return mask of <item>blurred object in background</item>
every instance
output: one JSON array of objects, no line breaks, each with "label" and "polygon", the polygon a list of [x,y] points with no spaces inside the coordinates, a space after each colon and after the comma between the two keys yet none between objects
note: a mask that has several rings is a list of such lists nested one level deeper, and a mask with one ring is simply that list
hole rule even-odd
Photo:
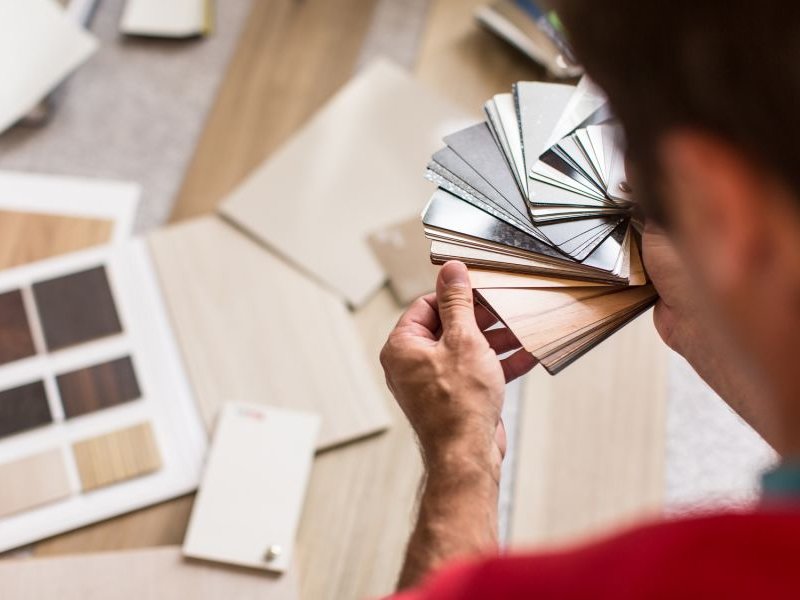
[{"label": "blurred object in background", "polygon": [[0,133],[14,124],[36,107],[52,90],[91,55],[97,49],[97,40],[85,31],[53,0],[28,0],[21,2],[14,0],[0,0],[0,79],[3,83],[3,93],[0,97]]},{"label": "blurred object in background", "polygon": [[[76,23],[87,30],[99,0],[59,0],[59,2],[64,8],[67,15]],[[60,86],[49,94],[42,100],[19,121],[19,124],[27,126],[40,126],[47,122],[57,101],[58,94],[61,87]]]},{"label": "blurred object in background", "polygon": [[477,20],[491,31],[517,48],[533,60],[544,67],[555,77],[560,79],[573,78],[581,75],[583,70],[576,60],[555,12],[542,6],[532,0],[500,0],[492,4],[478,8],[475,15]]},{"label": "blurred object in background", "polygon": [[166,2],[162,0],[127,0],[120,24],[121,32],[131,35],[172,38],[186,38],[207,35],[211,32],[213,23],[213,11],[212,0],[170,0]]}]

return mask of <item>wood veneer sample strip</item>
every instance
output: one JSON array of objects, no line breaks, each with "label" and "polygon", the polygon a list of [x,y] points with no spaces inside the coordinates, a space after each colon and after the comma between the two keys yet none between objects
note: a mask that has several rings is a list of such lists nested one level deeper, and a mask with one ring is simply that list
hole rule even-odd
[{"label": "wood veneer sample strip", "polygon": [[137,399],[141,396],[140,390],[133,363],[130,357],[125,357],[112,361],[59,375],[56,379],[66,418],[71,418]]},{"label": "wood veneer sample strip", "polygon": [[0,438],[21,432],[51,423],[52,419],[45,387],[43,381],[36,381],[31,383],[0,391]]},{"label": "wood veneer sample strip", "polygon": [[606,286],[607,284],[555,277],[519,274],[510,272],[475,269],[470,268],[469,274],[472,287],[477,289],[500,288],[553,288],[576,287],[591,287]]},{"label": "wood veneer sample strip", "polygon": [[161,457],[149,422],[137,425],[85,440],[74,443],[73,450],[83,490],[88,491],[156,471],[161,467]]},{"label": "wood veneer sample strip", "polygon": [[41,321],[46,344],[49,350],[56,350],[119,333],[122,329],[104,266],[101,266],[33,284],[33,291]]},{"label": "wood veneer sample strip", "polygon": [[0,585],[5,597],[20,600],[33,600],[41,598],[57,598],[61,600],[158,600],[164,598],[190,598],[194,600],[216,600],[223,598],[242,600],[296,600],[298,596],[295,578],[291,571],[281,576],[276,576],[241,568],[232,568],[183,559],[177,546],[100,553],[89,553],[33,559],[0,560]]},{"label": "wood veneer sample strip", "polygon": [[0,238],[0,268],[4,269],[44,259],[58,254],[81,250],[89,247],[106,243],[111,240],[115,223],[109,220],[11,211],[0,211],[0,228],[4,233]]},{"label": "wood veneer sample strip", "polygon": [[17,290],[0,294],[0,365],[34,355],[36,351],[21,292]]},{"label": "wood veneer sample strip", "polygon": [[323,417],[317,448],[326,448],[382,431],[390,424],[383,394],[370,370],[350,313],[341,299],[302,274],[218,217],[205,217],[160,230],[150,237],[151,252],[202,416],[210,431],[222,403],[227,399],[242,398],[271,405],[317,413]]},{"label": "wood veneer sample strip", "polygon": [[0,496],[0,518],[49,503],[69,496],[71,491],[63,456],[60,450],[54,449],[0,465],[0,481],[3,487],[3,492]]}]

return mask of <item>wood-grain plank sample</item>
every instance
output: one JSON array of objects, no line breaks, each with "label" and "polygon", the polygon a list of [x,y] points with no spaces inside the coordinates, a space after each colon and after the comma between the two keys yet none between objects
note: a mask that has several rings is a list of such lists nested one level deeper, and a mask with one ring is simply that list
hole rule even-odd
[{"label": "wood-grain plank sample", "polygon": [[34,355],[36,351],[21,292],[17,290],[0,294],[0,365]]},{"label": "wood-grain plank sample", "polygon": [[56,350],[116,334],[122,331],[113,296],[109,284],[105,268],[101,266],[34,284],[33,291],[42,324],[46,345],[49,350]]},{"label": "wood-grain plank sample", "polygon": [[156,441],[149,423],[142,423],[137,425],[85,440],[73,443],[73,450],[83,490],[88,491],[156,471],[161,467],[161,460]]},{"label": "wood-grain plank sample", "polygon": [[0,517],[7,516],[70,496],[71,491],[62,453],[58,448],[48,451],[19,459],[0,465],[0,480],[3,490],[0,496]]},{"label": "wood-grain plank sample", "polygon": [[0,391],[0,438],[51,423],[52,419],[45,387],[43,381],[36,381],[31,383]]},{"label": "wood-grain plank sample", "polygon": [[62,374],[57,376],[57,383],[66,418],[71,418],[137,399],[141,396],[140,390],[133,363],[130,357],[124,357],[109,362]]},{"label": "wood-grain plank sample", "polygon": [[210,430],[223,402],[231,400],[260,403],[318,413],[323,417],[317,448],[325,448],[382,431],[389,425],[384,397],[368,366],[349,312],[341,300],[217,217],[205,217],[160,230],[149,238],[156,269],[200,410]]},{"label": "wood-grain plank sample", "polygon": [[107,220],[36,213],[25,213],[13,211],[0,211],[0,230],[4,233],[0,238],[0,270],[21,265],[51,257],[56,255],[80,250],[109,242],[111,238],[114,225],[112,221]]}]

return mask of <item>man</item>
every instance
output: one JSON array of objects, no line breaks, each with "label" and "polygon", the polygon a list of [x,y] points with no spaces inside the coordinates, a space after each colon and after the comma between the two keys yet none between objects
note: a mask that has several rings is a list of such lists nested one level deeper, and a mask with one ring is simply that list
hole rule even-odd
[{"label": "man", "polygon": [[753,512],[714,515],[648,525],[585,548],[541,556],[498,557],[496,521],[499,472],[506,444],[500,416],[505,382],[533,368],[531,357],[520,349],[501,362],[496,356],[519,347],[507,330],[483,331],[494,322],[487,312],[475,306],[463,264],[450,263],[441,270],[435,295],[418,300],[400,320],[381,353],[388,385],[416,431],[426,467],[426,480],[399,585],[401,599],[616,597],[796,597],[800,592],[800,510],[800,470],[790,465],[800,454],[800,152],[795,147],[800,136],[800,3],[764,0],[756,5],[742,0],[673,0],[667,3],[632,0],[563,0],[556,6],[571,40],[590,76],[604,89],[625,128],[634,185],[651,218],[643,239],[645,264],[662,298],[654,310],[655,325],[665,342],[688,359],[701,376],[787,459],[783,467],[765,477],[765,502]]}]

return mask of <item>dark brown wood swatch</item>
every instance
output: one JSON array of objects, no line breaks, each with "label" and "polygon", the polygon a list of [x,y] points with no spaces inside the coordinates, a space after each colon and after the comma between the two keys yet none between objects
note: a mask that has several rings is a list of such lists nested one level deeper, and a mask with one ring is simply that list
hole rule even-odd
[{"label": "dark brown wood swatch", "polygon": [[121,332],[121,326],[105,269],[103,266],[34,284],[33,289],[47,347],[51,351],[94,340]]},{"label": "dark brown wood swatch", "polygon": [[37,381],[32,383],[13,388],[0,391],[0,438],[50,423],[52,419],[44,385],[42,381]]},{"label": "dark brown wood swatch", "polygon": [[89,413],[140,398],[140,390],[131,357],[125,357],[113,361],[63,374],[57,377],[57,382],[66,417],[69,418]]},{"label": "dark brown wood swatch", "polygon": [[36,352],[21,292],[17,290],[0,294],[0,365],[34,355]]}]

